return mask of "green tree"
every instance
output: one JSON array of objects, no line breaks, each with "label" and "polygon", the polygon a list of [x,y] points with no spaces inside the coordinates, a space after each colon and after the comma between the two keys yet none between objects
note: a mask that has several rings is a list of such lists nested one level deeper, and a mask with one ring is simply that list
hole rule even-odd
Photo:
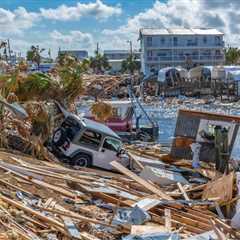
[{"label": "green tree", "polygon": [[140,62],[136,60],[136,56],[135,56],[132,54],[130,54],[127,59],[122,61],[122,64],[121,69],[123,73],[128,73],[132,74],[136,71],[139,71],[140,69]]},{"label": "green tree", "polygon": [[109,70],[111,68],[109,64],[108,59],[103,55],[97,52],[95,52],[95,56],[94,57],[90,57],[89,61],[89,65],[91,69],[92,69],[95,74],[103,73],[105,70]]},{"label": "green tree", "polygon": [[44,48],[40,49],[38,45],[36,46],[31,46],[30,50],[28,51],[27,52],[27,60],[37,64],[38,69],[39,71],[39,68],[41,60],[41,53],[45,50]]},{"label": "green tree", "polygon": [[225,49],[225,60],[226,64],[235,64],[239,63],[240,57],[240,49],[232,47],[229,47]]},{"label": "green tree", "polygon": [[5,75],[0,75],[0,94],[6,98],[10,93],[14,93],[18,97],[19,101],[43,101],[56,100],[60,102],[66,106],[70,106],[71,103],[74,102],[75,98],[81,94],[83,90],[82,79],[82,75],[86,70],[85,64],[77,60],[70,56],[65,55],[58,62],[55,68],[51,74],[38,73],[31,73],[31,74],[21,71],[20,67],[16,69],[12,72]]}]

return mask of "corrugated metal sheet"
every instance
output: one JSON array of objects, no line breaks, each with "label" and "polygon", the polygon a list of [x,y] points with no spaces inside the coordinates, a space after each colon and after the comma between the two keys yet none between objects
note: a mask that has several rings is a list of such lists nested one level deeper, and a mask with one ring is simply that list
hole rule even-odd
[{"label": "corrugated metal sheet", "polygon": [[198,117],[192,116],[194,117],[188,117],[190,116],[181,113],[181,114],[178,115],[175,132],[175,136],[179,136],[186,137],[195,138],[197,134],[198,129],[200,121],[200,118]]}]

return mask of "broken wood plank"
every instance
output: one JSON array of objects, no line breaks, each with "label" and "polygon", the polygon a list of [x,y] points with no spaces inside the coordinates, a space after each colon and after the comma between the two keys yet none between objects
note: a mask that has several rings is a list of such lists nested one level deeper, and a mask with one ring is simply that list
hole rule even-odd
[{"label": "broken wood plank", "polygon": [[219,198],[218,202],[221,203],[231,201],[233,192],[233,184],[234,174],[233,172],[227,175],[224,175],[216,180],[209,182],[203,192],[202,199],[205,200],[212,198],[218,197]]},{"label": "broken wood plank", "polygon": [[138,176],[123,166],[119,163],[115,161],[114,161],[110,163],[111,165],[125,175],[126,175],[140,184],[147,189],[155,194],[156,194],[160,197],[167,200],[173,200],[173,199],[161,190],[157,188],[152,184],[151,184]]},{"label": "broken wood plank", "polygon": [[167,232],[171,232],[171,210],[166,208],[164,211],[165,219],[165,228],[169,231]]},{"label": "broken wood plank", "polygon": [[64,228],[64,225],[61,223],[52,218],[46,216],[41,213],[30,208],[22,204],[21,203],[8,198],[2,195],[0,195],[0,199],[5,202],[19,209],[23,210],[23,211],[33,215],[37,218],[41,220],[45,223],[62,228]]}]

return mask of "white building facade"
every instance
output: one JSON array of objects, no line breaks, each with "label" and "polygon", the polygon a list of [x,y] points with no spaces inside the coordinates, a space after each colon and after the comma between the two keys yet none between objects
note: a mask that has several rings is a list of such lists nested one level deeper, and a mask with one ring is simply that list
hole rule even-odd
[{"label": "white building facade", "polygon": [[225,60],[224,51],[224,39],[223,41],[224,34],[216,29],[205,29],[199,28],[189,29],[185,28],[177,29],[161,29],[145,28],[140,30],[140,35],[139,37],[141,49],[141,70],[145,75],[149,75],[152,73],[157,71],[162,68],[172,66],[180,66],[186,68],[190,68],[199,65],[223,65]]},{"label": "white building facade", "polygon": [[[117,73],[121,71],[122,65],[122,61],[127,59],[129,57],[130,53],[130,51],[128,50],[104,50],[103,54],[108,60],[109,64],[111,67],[111,73]],[[139,52],[135,50],[134,49],[133,54],[138,62],[139,60],[140,62],[140,52]]]},{"label": "white building facade", "polygon": [[78,59],[79,60],[87,59],[88,57],[88,51],[84,50],[60,50],[58,54],[67,54],[72,56]]}]

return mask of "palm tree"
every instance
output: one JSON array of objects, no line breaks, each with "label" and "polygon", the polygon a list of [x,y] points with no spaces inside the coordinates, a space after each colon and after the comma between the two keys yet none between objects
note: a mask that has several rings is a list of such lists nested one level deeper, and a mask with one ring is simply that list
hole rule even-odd
[{"label": "palm tree", "polygon": [[136,56],[135,56],[132,54],[130,54],[127,58],[127,59],[122,61],[122,65],[121,68],[123,73],[127,73],[125,72],[132,74],[136,71],[139,71],[140,69],[140,62],[136,61]]},{"label": "palm tree", "polygon": [[89,64],[90,68],[92,68],[94,73],[97,74],[102,73],[106,70],[109,70],[110,68],[110,66],[108,60],[105,56],[101,54],[96,51],[95,53],[95,57],[90,57],[89,62],[90,62]]},{"label": "palm tree", "polygon": [[8,94],[13,93],[17,96],[19,100],[24,102],[37,100],[38,101],[47,101],[56,100],[68,107],[74,102],[75,98],[81,94],[83,90],[82,79],[82,75],[86,70],[85,64],[71,57],[66,55],[58,62],[52,74],[46,74],[38,72],[30,74],[22,71],[20,67],[8,74],[0,76],[0,94],[6,98]]},{"label": "palm tree", "polygon": [[225,49],[225,58],[226,64],[237,64],[239,62],[240,58],[240,49],[231,47],[229,47]]},{"label": "palm tree", "polygon": [[41,53],[45,50],[44,48],[40,49],[38,45],[36,46],[31,46],[30,50],[28,51],[27,52],[27,60],[37,64],[38,69],[39,71],[39,68],[41,60]]}]

